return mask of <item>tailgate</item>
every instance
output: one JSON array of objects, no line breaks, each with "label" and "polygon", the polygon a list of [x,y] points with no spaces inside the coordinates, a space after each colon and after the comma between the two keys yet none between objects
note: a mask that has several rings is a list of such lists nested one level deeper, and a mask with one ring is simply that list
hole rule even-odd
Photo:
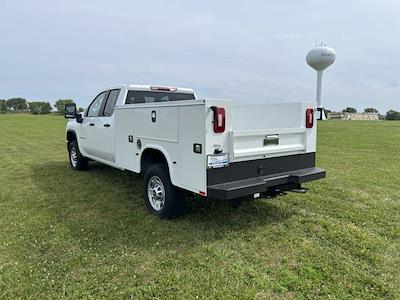
[{"label": "tailgate", "polygon": [[316,128],[315,123],[312,128],[306,128],[306,110],[315,106],[315,103],[283,103],[279,104],[268,104],[236,105],[231,107],[232,128],[229,133],[229,154],[230,162],[280,156],[284,156],[311,152],[315,152],[316,134]]}]

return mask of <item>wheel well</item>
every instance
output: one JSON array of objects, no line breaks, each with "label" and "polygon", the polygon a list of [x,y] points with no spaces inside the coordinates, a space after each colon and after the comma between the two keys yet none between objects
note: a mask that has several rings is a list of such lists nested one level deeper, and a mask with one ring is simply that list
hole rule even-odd
[{"label": "wheel well", "polygon": [[67,134],[67,140],[68,146],[72,141],[76,140],[76,136],[74,132],[70,131],[68,131]]},{"label": "wheel well", "polygon": [[168,163],[164,155],[161,151],[155,149],[147,148],[149,149],[145,149],[141,157],[141,172],[143,173],[152,165],[156,163],[162,163],[166,165],[168,168]]}]

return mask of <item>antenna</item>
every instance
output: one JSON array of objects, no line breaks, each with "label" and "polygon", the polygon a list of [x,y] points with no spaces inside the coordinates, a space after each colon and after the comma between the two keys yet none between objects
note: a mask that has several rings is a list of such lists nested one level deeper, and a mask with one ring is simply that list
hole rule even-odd
[{"label": "antenna", "polygon": [[333,64],[336,58],[336,53],[332,48],[328,47],[322,42],[320,45],[314,48],[309,51],[306,57],[307,64],[311,67],[317,71],[317,86],[316,95],[317,105],[317,109],[320,113],[320,117],[318,119],[322,120],[324,114],[321,103],[321,95],[322,79],[323,71],[331,65]]}]

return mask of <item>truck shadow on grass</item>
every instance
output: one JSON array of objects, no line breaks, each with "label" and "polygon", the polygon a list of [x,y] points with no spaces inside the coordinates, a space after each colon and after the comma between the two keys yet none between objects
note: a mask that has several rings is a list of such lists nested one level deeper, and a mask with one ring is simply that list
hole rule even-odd
[{"label": "truck shadow on grass", "polygon": [[215,200],[196,197],[187,201],[185,215],[180,218],[172,220],[162,220],[148,213],[143,200],[143,179],[138,175],[122,171],[97,163],[91,163],[88,171],[79,172],[71,170],[66,160],[32,166],[32,181],[41,194],[30,206],[36,206],[40,213],[47,214],[55,222],[67,227],[70,234],[81,237],[86,234],[86,242],[95,243],[100,240],[105,241],[109,244],[129,245],[140,248],[153,246],[156,242],[176,245],[176,247],[221,239],[232,234],[240,234],[245,236],[252,233],[253,229],[262,226],[271,227],[283,222],[297,212],[296,208],[280,199],[267,200],[245,201],[237,209],[228,201]]}]

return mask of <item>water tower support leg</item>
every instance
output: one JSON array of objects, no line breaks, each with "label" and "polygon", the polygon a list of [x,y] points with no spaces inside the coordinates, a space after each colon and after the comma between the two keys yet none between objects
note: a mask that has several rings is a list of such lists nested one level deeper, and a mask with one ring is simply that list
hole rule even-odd
[{"label": "water tower support leg", "polygon": [[322,71],[318,71],[317,74],[317,88],[316,92],[317,108],[322,108],[321,101],[321,95],[322,81],[322,77],[323,73]]}]

